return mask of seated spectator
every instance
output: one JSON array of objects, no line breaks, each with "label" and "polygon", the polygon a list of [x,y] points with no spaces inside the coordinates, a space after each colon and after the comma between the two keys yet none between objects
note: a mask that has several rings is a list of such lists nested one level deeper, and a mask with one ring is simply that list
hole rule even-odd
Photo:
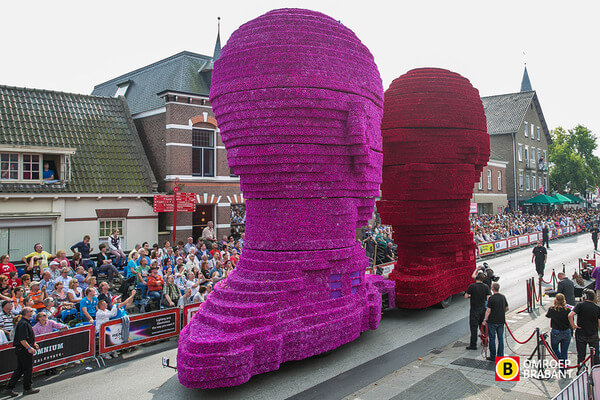
[{"label": "seated spectator", "polygon": [[38,311],[46,313],[49,317],[49,318],[54,319],[58,318],[59,310],[59,308],[55,306],[54,298],[50,297],[46,297],[43,302],[44,307]]},{"label": "seated spectator", "polygon": [[141,257],[137,260],[141,263],[136,267],[136,286],[138,290],[141,290],[141,294],[142,298],[146,298],[148,293],[147,278],[149,274],[150,268],[146,259],[146,257]]},{"label": "seated spectator", "polygon": [[81,301],[83,297],[83,292],[81,288],[80,288],[77,280],[73,278],[72,278],[69,284],[67,292],[68,301],[71,303],[75,304],[77,307]]},{"label": "seated spectator", "polygon": [[68,300],[67,291],[64,290],[64,287],[62,282],[57,282],[54,287],[54,291],[51,293],[51,297],[55,300],[56,305],[60,306],[65,303],[66,303],[70,302]]},{"label": "seated spectator", "polygon": [[45,289],[41,291],[39,282],[33,281],[31,284],[31,289],[28,297],[32,299],[33,303],[31,307],[37,310],[44,308],[43,301],[46,297]]},{"label": "seated spectator", "polygon": [[96,306],[98,303],[98,299],[95,295],[95,291],[91,288],[87,288],[85,292],[85,296],[80,302],[80,315],[83,320],[87,321],[92,325],[96,316]]},{"label": "seated spectator", "polygon": [[87,289],[88,285],[87,280],[88,278],[92,277],[93,269],[91,268],[86,272],[83,266],[82,267],[81,265],[77,267],[75,276],[73,277],[78,280],[79,286],[82,290],[83,290]]},{"label": "seated spectator", "polygon": [[43,167],[43,171],[42,176],[44,181],[55,181],[56,179],[56,175],[54,171],[49,168],[49,164],[48,162],[44,162]]},{"label": "seated spectator", "polygon": [[37,321],[37,309],[33,308],[33,299],[30,297],[26,297],[24,300],[24,308],[30,307],[33,311],[33,314],[30,320],[31,325],[33,326]]},{"label": "seated spectator", "polygon": [[200,286],[200,282],[199,280],[195,278],[195,276],[193,272],[189,272],[187,276],[188,278],[186,282],[186,288],[191,290],[191,294],[192,298],[197,294],[199,286]]},{"label": "seated spectator", "polygon": [[40,281],[40,288],[45,288],[45,289],[47,293],[51,293],[54,289],[54,283],[51,278],[51,274],[49,271],[45,271],[42,275],[42,279]]},{"label": "seated spectator", "polygon": [[235,243],[235,244],[234,248],[237,252],[240,256],[242,253],[241,239]]},{"label": "seated spectator", "polygon": [[230,259],[232,263],[234,268],[236,267],[238,262],[239,262],[239,256],[237,251],[234,247],[231,251],[231,254]]},{"label": "seated spectator", "polygon": [[94,290],[95,296],[98,296],[99,294],[99,290],[96,284],[97,280],[95,276],[91,276],[87,278],[86,279],[86,284],[88,288],[92,288]]},{"label": "seated spectator", "polygon": [[164,258],[165,254],[163,250],[158,244],[159,243],[154,243],[152,248],[156,255],[156,257],[158,260],[162,260]]},{"label": "seated spectator", "polygon": [[193,238],[192,237],[188,237],[187,242],[184,246],[183,249],[184,250],[186,255],[189,254],[191,249],[196,249],[196,248],[193,242]]},{"label": "seated spectator", "polygon": [[[163,265],[167,264],[166,263],[166,260],[169,259],[171,263],[171,265],[175,266],[176,262],[176,258],[172,248],[170,247],[169,247],[165,249],[165,255],[162,260]],[[166,242],[164,243],[168,243],[170,242]]]},{"label": "seated spectator", "polygon": [[47,252],[43,250],[43,246],[39,243],[34,244],[34,251],[25,256],[21,260],[25,265],[29,265],[29,260],[30,262],[33,257],[34,263],[37,259],[41,260],[40,266],[45,269],[48,265],[48,260],[54,256]]},{"label": "seated spectator", "polygon": [[74,270],[77,271],[78,267],[83,267],[83,263],[80,252],[79,254],[78,252],[74,253],[69,263],[70,267]]},{"label": "seated spectator", "polygon": [[150,273],[147,280],[148,295],[151,299],[156,300],[160,305],[161,297],[162,299],[163,288],[165,283],[162,277],[158,275],[158,267],[154,266],[156,267],[151,268]]},{"label": "seated spectator", "polygon": [[133,290],[130,296],[124,301],[120,303],[115,302],[109,309],[107,304],[106,299],[98,300],[96,314],[96,319],[95,323],[96,331],[99,332],[101,325],[107,322],[112,318],[116,317],[120,308],[124,309],[127,305],[131,304],[136,292],[137,291]]},{"label": "seated spectator", "polygon": [[212,257],[212,256],[204,243],[202,243],[196,255],[198,257],[202,258],[202,256],[206,256],[207,258],[207,260]]},{"label": "seated spectator", "polygon": [[225,272],[223,269],[223,265],[219,262],[217,265],[210,270],[209,274],[213,282],[217,282],[225,277]]},{"label": "seated spectator", "polygon": [[12,304],[12,308],[11,312],[15,315],[19,314],[25,305],[24,299],[25,301],[24,295],[25,289],[21,286],[17,286],[13,291],[13,297],[11,300]]},{"label": "seated spectator", "polygon": [[9,281],[8,277],[4,275],[0,275],[0,300],[11,300],[12,296],[12,287],[9,283]]},{"label": "seated spectator", "polygon": [[74,254],[77,252],[81,254],[81,258],[83,266],[87,269],[91,268],[95,269],[96,267],[94,262],[91,258],[90,253],[94,250],[90,245],[90,235],[85,235],[82,241],[77,243],[73,245],[70,249]]},{"label": "seated spectator", "polygon": [[139,257],[136,262],[137,265],[139,265],[141,261],[142,258],[145,258],[147,262],[147,265],[150,265],[151,261],[152,261],[150,257],[148,256],[148,252],[143,248],[142,247],[139,251]]},{"label": "seated spectator", "polygon": [[1,302],[1,306],[2,310],[0,312],[0,329],[6,334],[7,338],[11,338],[11,334],[14,328],[13,320],[14,314],[12,313],[13,303],[5,300]]},{"label": "seated spectator", "polygon": [[30,289],[31,283],[31,278],[29,274],[23,274],[21,277],[21,283],[22,281],[21,287],[23,287],[24,291],[24,296],[28,296],[31,288]]},{"label": "seated spectator", "polygon": [[[117,268],[113,265],[110,257],[107,253],[107,248],[104,243],[99,246],[100,252],[97,257],[97,268],[98,272],[106,274],[109,282],[113,281],[114,277],[121,277],[121,276]],[[123,262],[126,256],[123,253]]]},{"label": "seated spectator", "polygon": [[193,300],[192,295],[192,289],[186,289],[183,295],[179,298],[178,303],[177,302],[178,307],[182,308],[190,304],[192,304]]},{"label": "seated spectator", "polygon": [[37,312],[37,323],[33,327],[33,331],[36,336],[51,333],[56,330],[64,330],[68,329],[67,325],[60,323],[56,322],[48,317],[47,312]]},{"label": "seated spectator", "polygon": [[63,261],[69,262],[68,258],[66,256],[66,251],[64,250],[58,250],[56,253],[56,257],[53,261],[59,262],[60,263]]},{"label": "seated spectator", "polygon": [[[113,229],[112,234],[108,238],[108,245],[110,254],[115,256],[115,264],[117,268],[126,263],[127,257],[124,253],[121,247],[121,238],[119,235],[119,229]],[[111,278],[108,279],[111,280]]]},{"label": "seated spectator", "polygon": [[110,309],[112,307],[113,297],[112,293],[109,290],[109,284],[106,282],[101,282],[99,286],[99,288],[98,301],[103,300],[107,303],[107,307]]},{"label": "seated spectator", "polygon": [[187,257],[187,261],[185,265],[186,271],[189,272],[193,271],[194,268],[199,268],[199,263],[195,255],[196,254],[190,253]]},{"label": "seated spectator", "polygon": [[49,269],[45,272],[49,272],[51,281],[56,282],[57,278],[61,276],[61,270],[60,263],[57,263],[53,261],[49,265]]},{"label": "seated spectator", "polygon": [[17,287],[22,285],[21,279],[18,278],[18,276],[17,271],[10,271],[8,277],[9,275],[8,283],[13,289]]},{"label": "seated spectator", "polygon": [[208,291],[207,287],[203,286],[201,286],[200,288],[199,286],[198,292],[193,298],[193,302],[197,303],[195,302],[201,303],[205,302]]},{"label": "seated spectator", "polygon": [[213,257],[210,261],[209,259],[209,269],[214,269],[218,264],[222,264],[223,262],[223,260],[220,252],[218,251],[217,251],[213,253]]},{"label": "seated spectator", "polygon": [[73,278],[69,275],[69,268],[64,266],[61,270],[61,274],[55,281],[55,285],[59,283],[60,283],[64,286],[62,287],[68,288],[70,283]]},{"label": "seated spectator", "polygon": [[163,260],[163,264],[162,271],[164,276],[168,275],[167,274],[167,271],[169,271],[169,274],[173,274],[177,271],[175,271],[175,267],[172,263],[170,258],[164,258]]},{"label": "seated spectator", "polygon": [[169,307],[175,307],[178,303],[179,299],[181,296],[180,288],[175,284],[175,279],[174,275],[168,276],[166,284],[163,290],[163,298],[162,305]]},{"label": "seated spectator", "polygon": [[12,271],[16,271],[16,270],[15,266],[11,263],[9,261],[9,255],[5,254],[0,256],[0,274],[8,276],[8,274]]},{"label": "seated spectator", "polygon": [[130,252],[128,256],[128,260],[131,260],[133,253],[138,253],[139,255],[139,250],[143,247],[139,244],[136,244],[132,250]]}]

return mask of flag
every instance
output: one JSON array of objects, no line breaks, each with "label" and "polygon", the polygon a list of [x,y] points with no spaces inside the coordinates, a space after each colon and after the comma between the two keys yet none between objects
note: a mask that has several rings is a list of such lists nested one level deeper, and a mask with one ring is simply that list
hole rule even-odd
[{"label": "flag", "polygon": [[545,190],[543,186],[539,186],[541,187],[537,190],[537,193],[545,194]]}]

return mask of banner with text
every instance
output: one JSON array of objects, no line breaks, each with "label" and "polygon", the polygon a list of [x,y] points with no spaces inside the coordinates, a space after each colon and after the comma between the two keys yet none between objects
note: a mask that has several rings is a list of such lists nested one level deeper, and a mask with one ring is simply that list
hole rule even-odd
[{"label": "banner with text", "polygon": [[191,320],[193,316],[199,309],[202,303],[194,303],[188,305],[183,308],[183,324],[184,326],[188,324]]},{"label": "banner with text", "polygon": [[[89,325],[80,327],[38,336],[35,338],[39,348],[33,358],[34,372],[42,371],[85,358],[93,357],[95,353],[95,330],[93,325]],[[17,360],[15,350],[12,343],[8,343],[0,346],[0,382],[9,379],[17,365]]]},{"label": "banner with text", "polygon": [[178,335],[180,330],[180,311],[178,307],[159,311],[136,315],[129,317],[129,323],[120,319],[108,321],[101,326],[99,334],[100,346],[100,352],[101,354],[149,342],[160,340]]}]

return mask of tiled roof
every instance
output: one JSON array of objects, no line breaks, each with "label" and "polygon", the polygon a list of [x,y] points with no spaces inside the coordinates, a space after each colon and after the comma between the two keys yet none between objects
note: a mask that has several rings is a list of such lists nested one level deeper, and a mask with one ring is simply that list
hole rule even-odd
[{"label": "tiled roof", "polygon": [[155,191],[156,180],[152,172],[126,103],[122,98],[111,98],[68,93],[45,90],[0,86],[0,144],[5,145],[69,148],[77,149],[71,157],[71,182],[55,184],[20,184],[0,181],[0,192],[123,193],[134,193],[147,194]]},{"label": "tiled roof", "polygon": [[164,106],[164,101],[158,97],[157,93],[168,91],[175,91],[208,96],[210,88],[210,73],[198,73],[213,61],[211,57],[195,53],[185,51],[95,86],[92,95],[114,96],[118,85],[128,81],[130,84],[125,95],[132,115]]},{"label": "tiled roof", "polygon": [[523,92],[513,93],[484,97],[481,98],[483,104],[487,122],[487,130],[490,135],[501,134],[509,134],[518,132],[524,120],[525,115],[532,101],[538,114],[542,127],[544,133],[549,144],[552,142],[548,127],[535,91],[527,91]]}]

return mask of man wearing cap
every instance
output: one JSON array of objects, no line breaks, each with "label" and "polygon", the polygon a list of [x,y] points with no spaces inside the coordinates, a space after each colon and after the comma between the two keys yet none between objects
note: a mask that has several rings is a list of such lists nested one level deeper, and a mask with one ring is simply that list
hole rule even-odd
[{"label": "man wearing cap", "polygon": [[17,366],[13,373],[9,382],[6,387],[7,394],[12,397],[18,396],[18,393],[14,391],[16,384],[21,377],[24,376],[24,383],[23,381],[24,390],[23,395],[38,393],[40,389],[32,389],[33,360],[33,356],[39,347],[35,342],[35,336],[30,321],[33,314],[33,309],[25,306],[21,312],[22,317],[17,324],[14,330],[14,337],[13,342],[17,359]]}]

